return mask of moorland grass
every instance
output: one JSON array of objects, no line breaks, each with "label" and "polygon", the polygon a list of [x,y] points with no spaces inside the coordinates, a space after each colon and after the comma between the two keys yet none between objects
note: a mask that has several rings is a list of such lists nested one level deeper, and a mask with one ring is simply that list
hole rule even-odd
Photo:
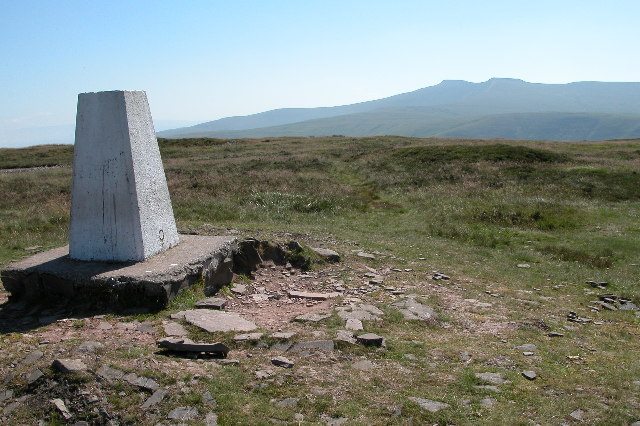
[{"label": "moorland grass", "polygon": [[[251,371],[238,367],[222,369],[203,379],[206,389],[217,397],[219,417],[224,424],[240,424],[270,418],[292,423],[297,412],[312,424],[322,421],[320,416],[347,417],[357,424],[432,423],[447,424],[558,424],[573,410],[586,407],[594,424],[622,424],[634,422],[639,402],[630,378],[640,376],[637,331],[640,320],[630,312],[600,312],[601,325],[567,328],[566,313],[572,309],[589,316],[587,308],[593,297],[585,280],[607,281],[607,291],[640,301],[640,207],[640,141],[566,142],[499,141],[389,137],[365,138],[307,138],[159,140],[178,228],[184,231],[230,228],[242,235],[285,241],[295,238],[305,243],[323,242],[353,261],[352,249],[382,252],[377,260],[367,261],[370,267],[412,268],[412,273],[386,281],[389,285],[423,284],[433,269],[461,278],[455,285],[464,287],[465,297],[493,301],[491,312],[512,328],[509,334],[460,332],[470,321],[482,325],[493,318],[480,310],[461,318],[436,291],[422,299],[440,313],[439,323],[426,326],[406,322],[393,310],[387,309],[384,323],[367,325],[367,329],[389,337],[386,351],[341,347],[346,361],[301,359],[297,374],[284,376],[283,382],[253,388]],[[60,168],[0,174],[0,265],[29,254],[24,248],[37,245],[47,248],[64,244],[67,237],[71,168]],[[43,166],[42,148],[20,149],[14,160],[0,160],[0,168]],[[512,382],[498,394],[483,389],[474,374],[483,371],[503,371]],[[429,414],[405,398],[414,396],[446,402],[452,408]],[[192,306],[199,295],[197,287],[179,296],[156,320],[171,312]],[[46,155],[60,164],[70,164],[70,147],[46,147]],[[381,368],[361,373],[351,367],[351,361],[366,357]],[[538,345],[537,358],[524,356],[512,347],[526,342]],[[287,397],[301,398],[297,408],[277,408],[269,401]],[[165,412],[178,404],[199,403],[198,395],[189,392],[167,405]],[[534,368],[542,378],[533,382],[523,381],[518,372]],[[230,336],[210,336],[189,327],[191,337],[200,341]],[[331,331],[341,326],[335,315],[318,326]],[[493,409],[482,408],[480,400],[489,395],[498,401]],[[134,347],[120,357],[154,356]],[[565,340],[552,340],[546,332],[563,329]],[[383,307],[393,301],[388,294],[374,294]],[[474,362],[468,365],[459,354],[468,351]],[[256,359],[268,364],[267,355],[257,352]],[[396,415],[398,397],[406,401]],[[418,360],[404,357],[411,352]]]}]

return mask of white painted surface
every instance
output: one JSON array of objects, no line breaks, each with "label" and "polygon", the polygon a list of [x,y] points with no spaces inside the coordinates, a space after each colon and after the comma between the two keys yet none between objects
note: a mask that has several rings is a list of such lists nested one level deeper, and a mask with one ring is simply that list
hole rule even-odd
[{"label": "white painted surface", "polygon": [[140,261],[178,244],[178,236],[161,159],[145,91],[111,91],[109,92],[85,93],[78,95],[74,157],[70,237],[70,257],[81,260],[124,261]]}]

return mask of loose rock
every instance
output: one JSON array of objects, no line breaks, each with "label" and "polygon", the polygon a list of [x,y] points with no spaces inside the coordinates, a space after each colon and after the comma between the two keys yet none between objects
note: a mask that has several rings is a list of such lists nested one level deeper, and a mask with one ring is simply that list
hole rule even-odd
[{"label": "loose rock", "polygon": [[363,330],[363,325],[361,320],[354,318],[348,318],[346,322],[345,328],[349,330],[351,330],[358,331]]},{"label": "loose rock", "polygon": [[212,297],[205,299],[196,302],[195,307],[201,309],[211,309],[220,310],[224,309],[227,305],[228,301],[225,299]]},{"label": "loose rock", "polygon": [[157,389],[141,406],[141,408],[146,409],[151,407],[159,403],[163,400],[167,393],[167,391],[162,389]]},{"label": "loose rock", "polygon": [[104,348],[104,346],[102,343],[95,341],[85,341],[80,344],[76,349],[77,352],[86,353],[92,353],[100,350]]},{"label": "loose rock", "polygon": [[408,320],[412,320],[431,321],[435,319],[436,315],[435,311],[431,308],[415,300],[418,295],[407,295],[406,297],[392,304],[392,306],[398,310]]},{"label": "loose rock", "polygon": [[377,335],[373,333],[368,333],[357,336],[356,337],[357,341],[362,344],[366,346],[378,346],[378,347],[382,346],[384,339],[382,336]]},{"label": "loose rock", "polygon": [[229,351],[229,346],[219,342],[215,343],[193,342],[192,340],[185,338],[180,338],[168,337],[159,340],[156,342],[159,347],[178,352],[200,352],[220,354],[226,356]]},{"label": "loose rock", "polygon": [[79,359],[55,359],[52,364],[52,368],[53,368],[65,374],[82,372],[87,370],[87,366]]},{"label": "loose rock", "polygon": [[289,297],[296,298],[301,298],[313,300],[325,300],[337,297],[341,294],[336,292],[328,293],[319,293],[299,291],[292,290],[288,292]]},{"label": "loose rock", "polygon": [[284,408],[285,407],[292,407],[296,406],[299,400],[299,398],[286,398],[286,399],[279,401],[275,404],[278,407]]},{"label": "loose rock", "polygon": [[296,321],[305,322],[318,322],[325,319],[330,317],[331,315],[327,313],[317,313],[311,312],[304,314],[300,315],[295,318]]},{"label": "loose rock", "polygon": [[335,251],[329,249],[323,248],[318,248],[310,247],[310,251],[311,250],[321,257],[331,262],[339,262],[340,260],[340,255]]},{"label": "loose rock", "polygon": [[319,340],[317,341],[313,341],[299,342],[294,344],[288,351],[291,352],[299,352],[311,350],[334,351],[334,342],[331,340]]},{"label": "loose rock", "polygon": [[450,406],[449,404],[441,402],[425,399],[414,397],[409,397],[408,399],[418,404],[422,408],[433,413],[437,412]]},{"label": "loose rock", "polygon": [[521,373],[523,377],[524,377],[529,380],[534,380],[537,378],[537,374],[533,371],[527,370],[529,371],[524,371]]},{"label": "loose rock", "polygon": [[495,384],[502,384],[511,383],[503,377],[502,373],[498,373],[486,372],[484,373],[476,373],[475,376],[476,377],[484,381]]},{"label": "loose rock", "polygon": [[50,401],[56,408],[58,410],[65,420],[69,420],[73,417],[72,415],[67,408],[64,402],[60,399],[57,398]]},{"label": "loose rock", "polygon": [[209,332],[213,332],[220,331],[224,332],[231,331],[254,331],[257,327],[254,323],[246,320],[237,314],[228,312],[202,309],[195,309],[186,311],[184,317],[186,321]]},{"label": "loose rock", "polygon": [[359,252],[358,251],[357,256],[364,258],[373,260],[374,258],[375,260],[375,256],[372,254],[364,252]]},{"label": "loose rock", "polygon": [[179,337],[181,336],[185,336],[189,333],[188,332],[181,324],[173,322],[169,322],[169,323],[163,325],[164,332],[169,336]]},{"label": "loose rock", "polygon": [[292,368],[295,364],[294,362],[284,357],[280,356],[274,358],[273,357],[271,361],[273,365],[285,368]]},{"label": "loose rock", "polygon": [[257,341],[261,339],[264,334],[265,333],[248,333],[244,334],[241,334],[234,336],[234,341],[238,342],[253,341]]},{"label": "loose rock", "polygon": [[31,370],[26,376],[26,380],[28,384],[31,384],[35,382],[43,376],[44,376],[44,373],[40,370],[36,368],[36,369]]},{"label": "loose rock", "polygon": [[134,373],[129,373],[122,377],[123,380],[134,386],[140,387],[141,389],[149,391],[154,391],[159,389],[159,384],[155,380],[146,377],[138,376]]},{"label": "loose rock", "polygon": [[169,419],[186,421],[194,419],[198,414],[198,410],[194,407],[178,407],[169,412],[168,417]]}]

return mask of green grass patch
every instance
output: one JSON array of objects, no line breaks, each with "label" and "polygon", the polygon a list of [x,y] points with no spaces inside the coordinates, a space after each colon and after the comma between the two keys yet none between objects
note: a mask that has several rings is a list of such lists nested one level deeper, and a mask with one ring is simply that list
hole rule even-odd
[{"label": "green grass patch", "polygon": [[551,151],[523,146],[502,144],[492,144],[490,145],[465,145],[425,146],[402,148],[397,150],[391,154],[392,158],[407,165],[422,164],[439,164],[464,161],[469,163],[485,161],[489,162],[532,163],[555,163],[568,161],[569,157],[565,154],[561,154]]}]

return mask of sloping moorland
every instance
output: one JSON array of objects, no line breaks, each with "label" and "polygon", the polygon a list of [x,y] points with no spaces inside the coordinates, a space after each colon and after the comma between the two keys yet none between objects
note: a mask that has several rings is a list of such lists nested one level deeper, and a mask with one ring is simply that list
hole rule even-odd
[{"label": "sloping moorland", "polygon": [[[379,309],[378,319],[363,320],[364,330],[385,337],[385,348],[372,348],[337,341],[334,350],[283,353],[296,364],[289,370],[270,365],[270,358],[281,354],[270,339],[238,344],[229,333],[206,333],[183,323],[193,340],[226,342],[238,364],[223,365],[214,360],[171,357],[159,352],[154,342],[163,335],[168,315],[193,305],[202,295],[200,286],[183,294],[163,312],[135,315],[75,316],[64,310],[34,311],[0,333],[0,417],[5,424],[64,423],[61,412],[49,400],[65,400],[74,421],[105,424],[109,418],[122,424],[166,424],[176,407],[193,407],[185,423],[201,424],[216,417],[219,424],[567,424],[630,424],[640,419],[640,315],[632,309],[640,300],[640,140],[585,142],[429,139],[395,137],[329,138],[205,139],[159,140],[178,227],[183,232],[234,235],[336,249],[343,257],[339,264],[316,262],[307,274],[266,267],[252,280],[238,276],[236,281],[248,287],[245,296],[223,290],[231,311],[249,313],[265,333],[279,330],[296,332],[295,341],[332,340],[345,325],[336,308],[362,303]],[[71,148],[65,145],[0,151],[0,267],[35,251],[65,245],[69,220]],[[156,381],[167,392],[158,404],[140,408],[152,394],[124,380],[104,380],[96,375],[63,376],[49,367],[54,358],[80,358],[94,372],[104,365]],[[308,275],[308,289],[342,288],[343,296],[320,304],[283,300],[262,304],[248,297],[275,286],[296,285],[293,278]],[[407,321],[393,305],[409,294],[435,311],[435,321]],[[289,322],[292,311],[324,309],[332,316],[316,323]],[[600,303],[602,292],[629,303]],[[523,377],[523,370],[536,373],[534,381]],[[35,367],[44,375],[32,381]],[[0,307],[0,316],[7,314],[7,303]],[[426,404],[423,399],[448,405]]]}]

